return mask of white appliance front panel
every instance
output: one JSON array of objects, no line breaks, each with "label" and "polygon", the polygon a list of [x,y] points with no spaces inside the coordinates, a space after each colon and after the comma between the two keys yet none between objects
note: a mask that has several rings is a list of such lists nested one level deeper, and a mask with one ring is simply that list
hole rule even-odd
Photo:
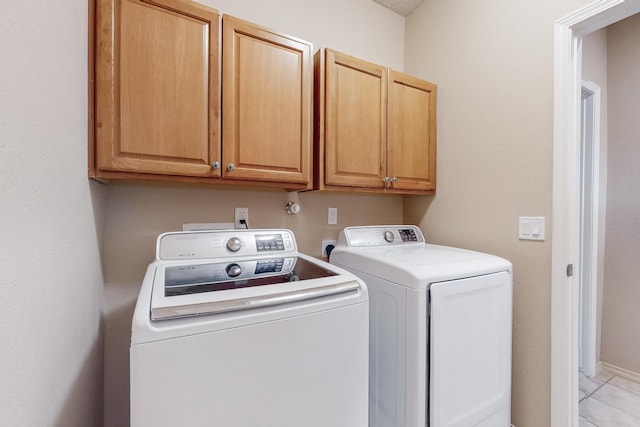
[{"label": "white appliance front panel", "polygon": [[512,294],[511,275],[505,271],[493,274],[432,284],[430,288],[431,299],[430,346],[431,365],[430,374],[430,425],[437,427],[457,427],[481,425],[485,427],[508,427],[510,423],[510,413]]},{"label": "white appliance front panel", "polygon": [[427,283],[417,291],[354,269],[346,268],[366,282],[370,301],[370,427],[406,427],[423,426],[440,427],[457,426],[508,427],[510,423],[512,276],[508,271],[431,284]]},{"label": "white appliance front panel", "polygon": [[369,398],[369,427],[387,427],[426,426],[427,421],[428,345],[427,291],[423,289],[418,291],[377,278],[361,271],[350,270],[367,283],[370,305]]},{"label": "white appliance front panel", "polygon": [[131,346],[131,427],[172,427],[179,426],[202,427],[220,426],[247,427],[366,427],[368,423],[368,302],[283,319]]}]

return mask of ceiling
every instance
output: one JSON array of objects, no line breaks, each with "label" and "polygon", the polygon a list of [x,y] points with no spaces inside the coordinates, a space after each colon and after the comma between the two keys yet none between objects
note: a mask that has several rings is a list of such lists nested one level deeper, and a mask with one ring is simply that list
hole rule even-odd
[{"label": "ceiling", "polygon": [[380,4],[404,16],[406,16],[425,0],[374,0],[375,2]]}]

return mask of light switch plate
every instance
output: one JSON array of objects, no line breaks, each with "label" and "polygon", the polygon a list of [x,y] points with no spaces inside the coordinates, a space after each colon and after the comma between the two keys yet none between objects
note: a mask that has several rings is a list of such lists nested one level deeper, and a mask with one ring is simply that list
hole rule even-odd
[{"label": "light switch plate", "polygon": [[329,209],[328,207],[328,223],[329,225],[333,225],[337,224],[337,217],[338,213],[337,212],[337,208],[330,207]]},{"label": "light switch plate", "polygon": [[519,217],[519,239],[524,240],[532,240],[545,241],[545,217]]}]

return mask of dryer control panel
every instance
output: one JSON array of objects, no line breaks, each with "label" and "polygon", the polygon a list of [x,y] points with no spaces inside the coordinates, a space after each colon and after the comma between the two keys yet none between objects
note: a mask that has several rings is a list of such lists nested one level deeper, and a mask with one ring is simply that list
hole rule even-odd
[{"label": "dryer control panel", "polygon": [[364,247],[419,244],[424,244],[425,240],[421,231],[417,226],[411,225],[393,225],[389,226],[372,226],[350,227],[345,228],[339,235],[338,244],[353,247]]}]

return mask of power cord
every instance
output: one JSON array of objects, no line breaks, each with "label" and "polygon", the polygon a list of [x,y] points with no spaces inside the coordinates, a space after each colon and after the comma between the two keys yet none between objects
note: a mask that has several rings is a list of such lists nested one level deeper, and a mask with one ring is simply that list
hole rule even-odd
[{"label": "power cord", "polygon": [[245,226],[245,229],[248,229],[249,228],[246,220],[242,219],[239,220],[240,224],[241,224]]},{"label": "power cord", "polygon": [[326,249],[327,257],[330,257],[331,253],[335,247],[335,246],[330,244],[326,246]]}]

